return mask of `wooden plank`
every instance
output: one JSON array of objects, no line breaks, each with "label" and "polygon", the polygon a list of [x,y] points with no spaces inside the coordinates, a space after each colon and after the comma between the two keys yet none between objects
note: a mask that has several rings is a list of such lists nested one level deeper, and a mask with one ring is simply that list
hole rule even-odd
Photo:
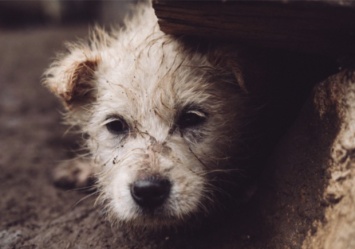
[{"label": "wooden plank", "polygon": [[194,36],[209,40],[221,40],[266,47],[287,49],[296,51],[334,55],[342,55],[355,54],[355,3],[351,1],[320,1],[316,2],[304,1],[191,1],[161,0],[155,0],[153,4],[162,30],[169,34]]}]

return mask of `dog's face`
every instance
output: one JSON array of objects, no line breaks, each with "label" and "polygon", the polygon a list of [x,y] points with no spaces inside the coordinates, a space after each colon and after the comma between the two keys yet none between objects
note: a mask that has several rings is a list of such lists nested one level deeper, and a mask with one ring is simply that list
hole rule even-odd
[{"label": "dog's face", "polygon": [[46,83],[50,89],[63,99],[68,109],[68,120],[71,124],[79,126],[84,133],[88,134],[87,143],[98,169],[97,175],[100,198],[106,206],[110,219],[137,225],[150,226],[172,225],[184,220],[192,215],[210,210],[214,204],[214,194],[218,190],[214,182],[218,174],[239,166],[234,164],[236,151],[241,144],[239,139],[245,108],[241,89],[233,72],[212,63],[208,56],[184,50],[179,43],[158,32],[137,45],[118,40],[101,47],[74,47],[70,54],[60,60],[47,71]]}]

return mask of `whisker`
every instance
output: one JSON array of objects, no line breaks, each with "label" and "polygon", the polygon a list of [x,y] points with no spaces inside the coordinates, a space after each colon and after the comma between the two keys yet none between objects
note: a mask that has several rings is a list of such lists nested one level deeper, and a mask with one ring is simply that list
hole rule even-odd
[{"label": "whisker", "polygon": [[202,173],[198,173],[199,176],[204,176],[212,174],[221,173],[231,173],[238,172],[238,173],[242,171],[239,169],[213,169],[215,170],[210,170]]},{"label": "whisker", "polygon": [[89,194],[85,196],[76,202],[73,206],[74,207],[78,206],[80,203],[94,195],[95,195],[99,192],[96,191],[94,192]]},{"label": "whisker", "polygon": [[81,187],[77,187],[72,189],[74,191],[91,191],[89,192],[93,191],[96,191],[96,187],[94,183],[93,185]]}]

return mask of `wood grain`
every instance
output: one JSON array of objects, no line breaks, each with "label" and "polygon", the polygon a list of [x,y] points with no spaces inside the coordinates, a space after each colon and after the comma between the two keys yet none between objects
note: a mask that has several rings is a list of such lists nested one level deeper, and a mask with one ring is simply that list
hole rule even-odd
[{"label": "wood grain", "polygon": [[209,40],[220,40],[260,46],[331,55],[355,54],[355,13],[354,2],[334,1],[320,1],[316,2],[300,1],[189,1],[155,0],[154,6],[162,30],[169,34],[194,36]]}]

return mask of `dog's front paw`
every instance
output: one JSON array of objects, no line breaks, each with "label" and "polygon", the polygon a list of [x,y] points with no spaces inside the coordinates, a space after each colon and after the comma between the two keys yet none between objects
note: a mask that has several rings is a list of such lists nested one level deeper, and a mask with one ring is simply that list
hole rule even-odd
[{"label": "dog's front paw", "polygon": [[54,185],[60,188],[70,189],[75,188],[82,188],[91,186],[94,182],[94,167],[93,163],[89,160],[83,159],[76,159],[72,160],[66,161],[58,165],[54,170],[52,174],[53,182],[54,180]]}]

